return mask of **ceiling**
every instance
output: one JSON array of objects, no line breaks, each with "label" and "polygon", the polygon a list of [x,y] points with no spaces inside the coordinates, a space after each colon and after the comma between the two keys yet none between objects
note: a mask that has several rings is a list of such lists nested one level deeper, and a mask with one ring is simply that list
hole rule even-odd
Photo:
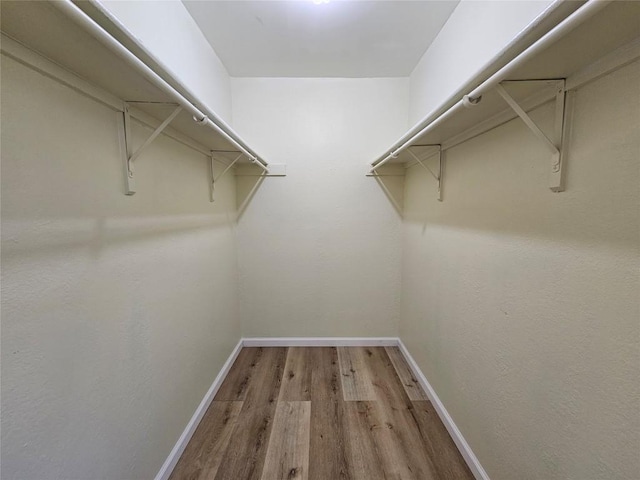
[{"label": "ceiling", "polygon": [[458,4],[459,0],[433,1],[345,1],[310,0],[268,1],[217,1],[183,0],[184,4],[231,75],[238,77],[385,77],[408,76]]}]

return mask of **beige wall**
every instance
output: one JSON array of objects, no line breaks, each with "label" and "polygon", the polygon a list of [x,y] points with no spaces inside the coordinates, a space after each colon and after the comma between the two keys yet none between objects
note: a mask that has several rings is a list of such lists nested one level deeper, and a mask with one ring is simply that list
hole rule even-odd
[{"label": "beige wall", "polygon": [[[137,195],[124,196],[116,113],[2,55],[2,479],[135,479],[154,477],[240,336],[236,313],[235,187],[231,176],[220,185],[217,204],[209,203],[207,158],[161,135],[137,161]],[[138,145],[150,130],[137,126],[133,129]]]},{"label": "beige wall", "polygon": [[242,214],[238,222],[240,293],[240,312],[244,336],[396,336],[400,309],[401,219],[374,179],[365,177],[368,163],[407,128],[408,79],[257,79],[232,79],[234,128],[272,163],[287,163],[287,178],[267,178],[257,190],[253,200]]},{"label": "beige wall", "polygon": [[[547,188],[550,160],[547,151],[518,119],[446,152],[443,204],[436,201],[434,181],[419,168],[411,168],[406,178],[401,336],[488,473],[492,480],[636,479],[640,470],[639,312],[640,113],[640,66],[637,62],[577,91],[574,127],[569,150],[567,192],[553,195]],[[554,112],[549,104],[535,112],[535,117],[549,132]]]}]

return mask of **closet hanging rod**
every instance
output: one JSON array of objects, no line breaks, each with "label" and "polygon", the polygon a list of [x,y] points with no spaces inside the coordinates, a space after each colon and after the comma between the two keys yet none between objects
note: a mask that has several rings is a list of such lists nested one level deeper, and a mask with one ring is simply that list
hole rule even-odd
[{"label": "closet hanging rod", "polygon": [[[101,13],[106,18],[124,35],[153,62],[159,67],[160,74],[165,73],[171,77],[172,83],[176,85],[178,91],[183,92],[187,99],[191,98],[197,100],[192,103],[209,117],[212,121],[223,129],[232,137],[237,139],[239,136],[230,125],[229,125],[205,104],[197,102],[198,96],[174,74],[172,69],[164,62],[154,54],[144,45],[140,41],[129,29],[98,0],[89,0],[89,3]],[[257,157],[258,161],[267,166],[266,162]],[[246,148],[255,156],[257,156],[249,147]]]},{"label": "closet hanging rod", "polygon": [[261,159],[249,152],[246,148],[210,119],[148,66],[115,39],[99,25],[79,8],[70,0],[60,0],[51,2],[54,5],[77,23],[84,27],[87,31],[104,45],[122,58],[153,84],[171,98],[193,116],[194,120],[213,129],[233,145],[256,165],[268,172],[267,166]]},{"label": "closet hanging rod", "polygon": [[471,108],[480,101],[483,93],[493,88],[501,82],[507,79],[510,74],[528,60],[569,32],[613,1],[614,0],[587,0],[589,1],[562,21],[501,68],[468,94],[464,96],[440,115],[436,117],[399,146],[393,150],[384,158],[372,164],[371,173],[396,157],[420,137],[434,128],[462,108]]}]

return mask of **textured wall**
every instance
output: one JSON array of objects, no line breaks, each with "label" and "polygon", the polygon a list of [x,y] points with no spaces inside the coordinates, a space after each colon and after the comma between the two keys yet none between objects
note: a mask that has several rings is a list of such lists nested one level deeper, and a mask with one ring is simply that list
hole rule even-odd
[{"label": "textured wall", "polygon": [[267,178],[256,192],[253,200],[242,214],[238,223],[240,290],[240,311],[244,334],[250,336],[367,336],[396,335],[400,294],[400,218],[374,179],[365,177],[368,163],[407,128],[407,79],[232,79],[234,127],[273,163],[287,163],[287,178]]},{"label": "textured wall", "polygon": [[[443,203],[436,202],[434,181],[419,168],[410,168],[405,191],[403,286],[401,336],[488,473],[492,480],[637,479],[640,471],[640,395],[639,223],[640,201],[640,66],[637,62],[577,91],[574,127],[569,150],[567,192],[553,195],[547,188],[550,159],[546,150],[519,119],[447,151]],[[549,132],[554,118],[551,104],[536,111],[534,116]]]},{"label": "textured wall", "polygon": [[[161,135],[136,163],[138,193],[132,197],[124,196],[116,113],[2,55],[2,440],[2,479],[136,479],[154,477],[241,334],[236,314],[235,187],[231,177],[220,185],[217,204],[209,203],[207,158]],[[133,125],[138,144],[150,130]]]},{"label": "textured wall", "polygon": [[409,119],[412,125],[416,123],[460,88],[481,68],[497,54],[522,30],[538,15],[548,7],[552,0],[499,1],[493,0],[462,0],[416,66],[410,77],[410,96]]},{"label": "textured wall", "polygon": [[161,61],[169,68],[172,74],[188,87],[209,107],[227,123],[231,124],[231,103],[230,78],[226,69],[183,4],[180,0],[147,1],[115,0],[99,0],[109,10]]}]

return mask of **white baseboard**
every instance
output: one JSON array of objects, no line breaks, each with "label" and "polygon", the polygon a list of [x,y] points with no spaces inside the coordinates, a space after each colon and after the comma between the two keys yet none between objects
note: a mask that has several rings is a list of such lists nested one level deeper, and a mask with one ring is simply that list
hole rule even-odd
[{"label": "white baseboard", "polygon": [[414,375],[426,393],[443,423],[470,469],[477,480],[490,480],[488,475],[483,468],[467,442],[440,400],[435,391],[426,378],[402,341],[398,338],[398,345],[401,352],[405,358]]},{"label": "white baseboard", "polygon": [[414,375],[427,394],[440,418],[462,455],[477,480],[490,480],[487,474],[442,403],[402,341],[396,337],[288,337],[274,338],[266,337],[262,338],[242,338],[238,343],[225,363],[206,394],[154,480],[167,480],[187,445],[238,355],[242,347],[265,347],[310,346],[315,347],[326,346],[398,346]]},{"label": "white baseboard", "polygon": [[240,339],[213,382],[211,386],[200,403],[191,419],[159,471],[154,480],[167,480],[171,474],[186,447],[220,387],[237,357],[243,345],[243,340]]},{"label": "white baseboard", "polygon": [[247,347],[302,347],[307,346],[311,347],[336,346],[398,346],[398,337],[259,337],[257,338],[243,338],[243,345]]}]

